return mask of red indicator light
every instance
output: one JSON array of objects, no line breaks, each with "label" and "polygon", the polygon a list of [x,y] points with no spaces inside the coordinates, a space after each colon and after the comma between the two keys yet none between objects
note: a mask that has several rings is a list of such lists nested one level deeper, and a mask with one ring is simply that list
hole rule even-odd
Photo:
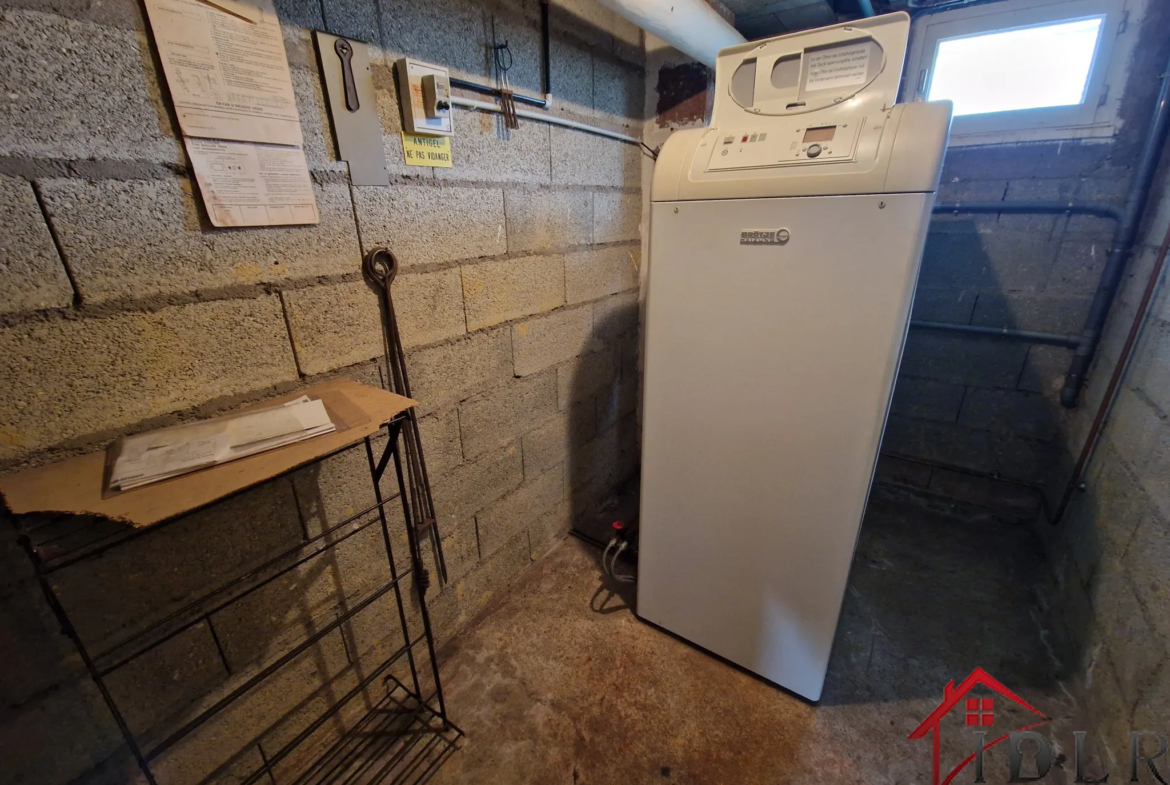
[{"label": "red indicator light", "polygon": [[748,140],[748,136],[746,135],[744,135],[741,141],[743,142],[747,142]]}]

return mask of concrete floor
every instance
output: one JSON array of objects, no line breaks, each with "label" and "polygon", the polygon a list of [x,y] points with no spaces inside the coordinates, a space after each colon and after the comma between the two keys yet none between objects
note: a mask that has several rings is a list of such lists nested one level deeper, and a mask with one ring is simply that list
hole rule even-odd
[{"label": "concrete floor", "polygon": [[[468,733],[463,747],[440,770],[433,783],[629,784],[634,783],[928,783],[931,779],[930,742],[906,737],[939,704],[946,680],[960,681],[979,665],[1050,717],[1068,718],[1075,710],[1057,678],[1060,668],[1048,648],[1030,585],[1042,568],[1033,541],[1024,528],[987,521],[959,520],[906,499],[878,498],[871,502],[850,581],[824,697],[815,707],[639,621],[630,610],[634,590],[602,581],[598,551],[572,538],[561,544],[440,653],[451,717]],[[943,724],[942,775],[975,749],[973,735],[963,727],[962,706]],[[998,698],[991,738],[1027,723],[1022,712]],[[987,759],[988,782],[1007,781],[1006,756],[993,749]],[[955,782],[975,780],[969,768]]]}]

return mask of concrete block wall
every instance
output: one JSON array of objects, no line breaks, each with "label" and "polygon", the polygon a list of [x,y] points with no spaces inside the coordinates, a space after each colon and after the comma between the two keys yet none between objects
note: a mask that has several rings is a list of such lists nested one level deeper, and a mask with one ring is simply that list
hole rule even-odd
[{"label": "concrete block wall", "polygon": [[[0,211],[8,228],[0,244],[0,382],[7,403],[0,419],[0,472],[98,449],[118,435],[210,415],[339,375],[383,385],[378,301],[360,277],[361,254],[373,246],[389,245],[403,264],[394,290],[452,581],[429,595],[439,641],[448,640],[575,524],[598,527],[637,477],[636,407],[642,156],[638,147],[533,121],[507,132],[497,117],[456,108],[451,170],[404,165],[392,61],[403,54],[444,64],[466,79],[491,79],[491,32],[513,50],[512,85],[536,95],[540,89],[539,3],[529,0],[277,0],[321,216],[319,226],[221,230],[209,226],[188,168],[141,6],[133,0],[68,5],[48,0],[0,0],[0,80],[10,119],[0,131]],[[57,587],[89,643],[100,649],[373,503],[364,450],[359,448],[162,529],[94,563],[63,572]],[[152,736],[213,701],[385,580],[388,568],[376,525],[231,605],[113,675],[111,686],[135,731]],[[48,609],[15,542],[15,523],[1,520],[0,649],[7,664],[0,679],[0,747],[5,783],[90,783],[133,779],[117,730]],[[282,670],[278,678],[160,758],[161,783],[228,782],[270,755],[368,672],[398,635],[397,611],[385,596]],[[592,0],[553,0],[552,113],[637,136],[642,128],[644,49],[640,31]],[[336,155],[309,30],[316,28],[369,41],[391,187],[353,187]],[[355,719],[346,711],[310,740],[323,745]],[[397,561],[406,553],[399,515],[390,515]],[[301,759],[284,760],[275,779],[291,781]]]},{"label": "concrete block wall", "polygon": [[[1091,417],[1112,369],[1107,341],[1087,379],[1080,407],[1071,413],[1059,404],[1059,393],[1072,356],[1072,350],[929,330],[909,331],[878,468],[878,479],[948,499],[961,507],[972,504],[1009,519],[1032,521],[1051,509],[1064,486]],[[1111,220],[1084,216],[1002,215],[936,215],[932,221],[913,307],[914,320],[1079,335],[1111,245],[1115,225]],[[946,155],[938,196],[940,202],[1081,201],[1123,205],[1170,50],[1163,32],[1170,23],[1170,7],[1151,3],[1138,21],[1138,39],[1125,84],[1114,86],[1121,98],[1116,136],[1104,140],[1004,144],[976,147],[951,147]],[[1114,310],[1128,308],[1123,294]]]},{"label": "concrete block wall", "polygon": [[[1170,559],[1170,401],[1167,380],[1170,375],[1170,297],[1164,283],[1151,306],[1149,317],[1080,490],[1075,492],[1067,512],[1057,527],[1039,526],[1052,559],[1054,575],[1046,600],[1065,637],[1058,649],[1071,691],[1080,698],[1091,745],[1098,752],[1100,774],[1110,769],[1121,772],[1119,761],[1127,760],[1129,731],[1148,730],[1164,733],[1170,722],[1170,678],[1170,584],[1165,575]],[[1159,247],[1170,228],[1170,160],[1164,166],[1135,257],[1119,294],[1119,304],[1108,322],[1097,367],[1103,375],[1113,371]],[[1094,389],[1073,427],[1083,437],[1104,391]]]}]

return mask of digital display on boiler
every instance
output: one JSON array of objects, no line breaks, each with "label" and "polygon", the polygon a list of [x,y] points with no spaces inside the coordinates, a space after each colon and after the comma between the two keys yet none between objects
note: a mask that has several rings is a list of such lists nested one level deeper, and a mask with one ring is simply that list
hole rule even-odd
[{"label": "digital display on boiler", "polygon": [[811,127],[806,130],[803,139],[803,143],[820,143],[832,141],[837,126],[822,126],[820,127]]}]

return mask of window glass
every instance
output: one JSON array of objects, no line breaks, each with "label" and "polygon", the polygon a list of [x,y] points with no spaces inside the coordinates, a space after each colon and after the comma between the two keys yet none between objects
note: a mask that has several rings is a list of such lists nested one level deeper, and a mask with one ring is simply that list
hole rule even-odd
[{"label": "window glass", "polygon": [[939,40],[928,89],[928,100],[948,99],[954,102],[954,116],[959,116],[1081,104],[1084,98],[1102,28],[1103,16]]}]

